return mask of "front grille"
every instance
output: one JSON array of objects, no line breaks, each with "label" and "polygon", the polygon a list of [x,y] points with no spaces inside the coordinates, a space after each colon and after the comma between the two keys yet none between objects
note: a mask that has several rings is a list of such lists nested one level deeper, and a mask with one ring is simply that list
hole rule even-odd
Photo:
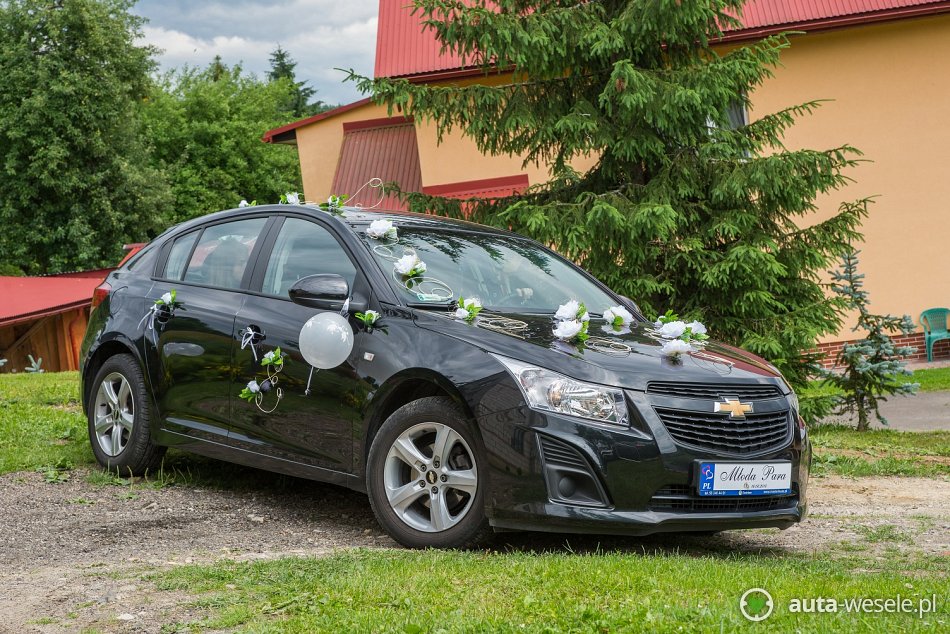
[{"label": "front grille", "polygon": [[686,485],[670,485],[660,488],[652,497],[649,504],[649,509],[653,511],[704,512],[745,512],[764,511],[791,508],[796,506],[799,498],[797,484],[793,484],[791,494],[771,496],[719,497],[702,497],[697,495],[692,488]]},{"label": "front grille", "polygon": [[775,385],[745,384],[720,384],[698,383],[660,382],[649,382],[647,388],[647,393],[684,398],[697,398],[717,400],[725,395],[743,400],[776,398],[782,396],[782,392]]},{"label": "front grille", "polygon": [[662,408],[654,408],[670,434],[679,444],[726,454],[750,454],[780,447],[789,441],[792,430],[788,410],[772,413],[748,414],[743,418],[730,418],[728,414],[703,413]]},{"label": "front grille", "polygon": [[561,466],[574,468],[582,470],[586,472],[590,471],[586,460],[574,449],[568,445],[543,435],[539,435],[540,443],[545,462],[549,465]]}]

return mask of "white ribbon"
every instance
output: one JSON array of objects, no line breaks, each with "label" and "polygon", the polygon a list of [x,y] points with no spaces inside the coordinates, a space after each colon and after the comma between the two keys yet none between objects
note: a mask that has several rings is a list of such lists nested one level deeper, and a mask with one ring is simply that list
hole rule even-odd
[{"label": "white ribbon", "polygon": [[249,326],[241,331],[241,350],[245,349],[250,344],[255,363],[258,359],[254,338],[259,334],[256,330]]}]

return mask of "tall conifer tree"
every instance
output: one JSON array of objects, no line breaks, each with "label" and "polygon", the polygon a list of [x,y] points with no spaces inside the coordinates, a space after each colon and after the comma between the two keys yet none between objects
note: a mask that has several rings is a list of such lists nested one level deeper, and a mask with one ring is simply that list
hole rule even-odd
[{"label": "tall conifer tree", "polygon": [[[786,148],[781,139],[788,128],[819,105],[814,101],[763,114],[746,124],[734,115],[747,108],[756,88],[770,76],[789,40],[779,35],[734,47],[714,48],[726,27],[738,24],[742,0],[412,0],[416,12],[447,49],[488,73],[511,73],[509,80],[489,84],[421,84],[402,79],[352,77],[363,91],[392,110],[434,122],[440,135],[464,133],[486,154],[516,154],[551,168],[551,180],[511,199],[467,202],[463,213],[475,221],[511,228],[551,245],[592,272],[619,293],[634,298],[649,317],[670,308],[710,325],[712,334],[764,356],[780,368],[794,385],[803,386],[814,365],[812,350],[819,336],[840,328],[840,307],[825,294],[821,278],[845,245],[860,239],[859,228],[867,207],[865,201],[843,203],[836,214],[816,225],[811,218],[817,196],[841,188],[860,153],[848,146],[819,150]],[[411,208],[455,216],[463,215],[460,202],[408,193]],[[593,168],[581,173],[573,168],[587,157],[595,159]]]}]

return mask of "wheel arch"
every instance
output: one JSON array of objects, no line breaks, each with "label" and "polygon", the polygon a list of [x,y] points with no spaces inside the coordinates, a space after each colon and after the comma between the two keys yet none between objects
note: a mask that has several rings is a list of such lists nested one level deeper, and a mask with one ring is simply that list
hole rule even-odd
[{"label": "wheel arch", "polygon": [[416,368],[402,371],[386,381],[371,402],[367,418],[362,445],[361,463],[363,474],[372,442],[384,422],[398,409],[404,405],[418,399],[433,396],[446,396],[462,408],[465,415],[472,423],[472,427],[477,436],[481,438],[472,410],[459,389],[447,377],[428,369]]},{"label": "wheel arch", "polygon": [[[146,382],[148,384],[148,373],[139,352],[130,340],[119,334],[111,338],[101,341],[90,354],[83,368],[81,379],[81,397],[84,412],[88,411],[88,406],[92,388],[92,383],[103,364],[111,357],[121,354],[131,354],[139,365]],[[146,385],[147,391],[150,386]]]}]

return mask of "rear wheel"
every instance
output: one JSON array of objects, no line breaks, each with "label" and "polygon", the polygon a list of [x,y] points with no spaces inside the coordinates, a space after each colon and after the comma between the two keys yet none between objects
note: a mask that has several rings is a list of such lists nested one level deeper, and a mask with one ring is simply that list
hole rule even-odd
[{"label": "rear wheel", "polygon": [[412,402],[395,411],[382,426],[371,446],[367,467],[367,485],[371,505],[378,521],[395,540],[408,547],[417,548],[435,547],[454,548],[471,546],[483,540],[490,532],[484,513],[485,478],[478,441],[463,413],[449,398],[429,397]]},{"label": "rear wheel", "polygon": [[150,435],[151,421],[147,390],[141,370],[133,355],[121,354],[108,358],[100,369],[95,378],[87,415],[89,434],[93,452],[99,464],[105,468],[123,475],[142,475],[158,467],[166,449],[154,444]]}]

